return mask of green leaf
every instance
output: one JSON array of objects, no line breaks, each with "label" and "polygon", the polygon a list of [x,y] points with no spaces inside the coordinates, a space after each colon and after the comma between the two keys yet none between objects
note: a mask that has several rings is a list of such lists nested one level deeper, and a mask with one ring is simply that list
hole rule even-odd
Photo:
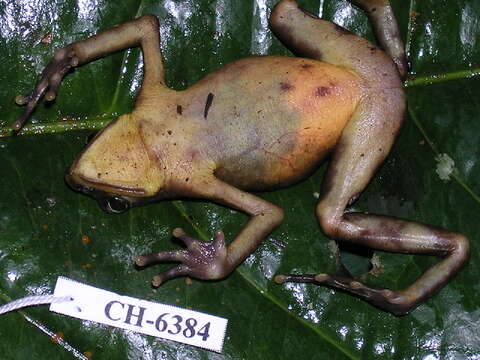
[{"label": "green leaf", "polygon": [[[72,192],[63,182],[64,171],[85,145],[93,130],[105,125],[113,116],[130,111],[143,74],[139,49],[121,52],[82,67],[66,77],[56,103],[36,109],[29,130],[37,136],[0,137],[0,299],[4,302],[27,295],[51,293],[57,276],[62,275],[113,291],[215,314],[230,319],[223,355],[167,341],[57,315],[40,306],[0,317],[0,351],[3,359],[70,359],[91,353],[94,359],[361,359],[475,359],[480,357],[480,327],[478,217],[480,213],[480,112],[478,71],[480,54],[480,2],[470,0],[394,0],[393,4],[405,38],[413,76],[408,84],[409,117],[391,155],[354,208],[420,221],[465,233],[471,240],[472,252],[470,263],[438,294],[409,315],[398,318],[381,311],[354,297],[327,288],[308,285],[278,286],[271,281],[273,274],[285,272],[312,273],[334,271],[337,264],[336,248],[321,232],[313,212],[325,165],[313,176],[292,188],[260,195],[286,209],[286,220],[256,252],[224,282],[172,280],[155,291],[149,285],[150,278],[168,265],[137,271],[131,258],[143,252],[177,247],[169,233],[178,225],[204,239],[211,238],[215,229],[223,229],[230,240],[239,230],[246,216],[209,203],[182,201],[157,203],[114,216],[102,212],[93,200]],[[266,20],[275,0],[238,1],[216,0],[35,1],[0,0],[0,125],[5,128],[22,112],[13,102],[15,95],[28,92],[55,49],[142,14],[151,13],[159,16],[168,83],[176,90],[187,87],[206,74],[231,61],[254,54],[289,54],[267,29]],[[409,284],[437,259],[378,252],[375,260],[381,264],[378,276],[368,275],[365,280],[396,288]],[[364,14],[344,0],[301,0],[301,6],[371,39],[372,34]],[[346,249],[341,256],[347,267],[361,273],[369,261],[355,249]],[[435,157],[446,153],[456,164],[450,180],[439,179]],[[54,334],[63,333],[64,342],[49,339]],[[64,132],[71,127],[91,129],[86,131]],[[51,43],[40,41],[51,33]],[[54,130],[58,135],[39,135]]]}]

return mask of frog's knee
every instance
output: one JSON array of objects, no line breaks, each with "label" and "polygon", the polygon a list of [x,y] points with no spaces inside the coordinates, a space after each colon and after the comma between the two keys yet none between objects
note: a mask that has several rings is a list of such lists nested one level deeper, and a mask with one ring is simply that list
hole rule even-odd
[{"label": "frog's knee", "polygon": [[[285,214],[284,210],[281,208],[277,206],[272,206],[268,211],[268,215],[270,215],[271,221],[274,226],[277,226],[281,224],[284,218]],[[260,215],[264,216],[265,214],[265,212],[264,212]]]},{"label": "frog's knee", "polygon": [[155,15],[149,14],[139,17],[137,20],[141,25],[142,26],[146,26],[144,27],[155,29],[153,30],[158,31],[159,26],[159,22],[158,18]]},{"label": "frog's knee", "polygon": [[276,11],[283,10],[295,9],[300,8],[295,0],[281,0],[276,4],[275,9]]},{"label": "frog's knee", "polygon": [[400,292],[385,289],[381,292],[384,297],[382,300],[377,303],[378,306],[392,313],[397,316],[401,316],[409,314],[413,310],[418,306],[420,302],[418,300],[415,296],[409,296]]},{"label": "frog's knee", "polygon": [[335,238],[336,237],[341,220],[342,212],[340,212],[336,209],[325,202],[320,201],[316,208],[316,215],[322,229],[325,234],[330,237]]},{"label": "frog's knee", "polygon": [[460,266],[467,262],[470,256],[470,244],[468,238],[462,234],[456,233],[453,239],[454,247],[454,251],[453,249],[452,253],[456,257],[458,258],[458,262]]}]

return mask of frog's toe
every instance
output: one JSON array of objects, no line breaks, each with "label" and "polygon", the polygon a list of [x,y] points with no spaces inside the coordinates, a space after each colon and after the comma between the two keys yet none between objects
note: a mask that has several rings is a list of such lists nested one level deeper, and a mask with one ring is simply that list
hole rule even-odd
[{"label": "frog's toe", "polygon": [[15,103],[18,105],[22,106],[26,104],[27,104],[30,99],[30,95],[32,94],[28,94],[26,95],[17,95],[15,98]]},{"label": "frog's toe", "polygon": [[284,274],[280,275],[276,275],[273,280],[278,284],[282,284],[287,282],[306,283],[314,283],[315,281],[315,275],[301,274],[300,275],[294,274],[282,275]]},{"label": "frog's toe", "polygon": [[198,242],[198,240],[190,236],[181,228],[176,228],[172,231],[172,235],[176,238],[180,240],[188,249],[194,248]]},{"label": "frog's toe", "polygon": [[225,240],[224,235],[222,231],[217,231],[212,242],[206,242],[200,241],[190,236],[181,228],[177,228],[173,230],[172,235],[182,241],[185,245],[190,251],[190,255],[194,257],[199,256],[207,256],[210,254],[215,254],[218,252],[222,252],[222,250],[226,250],[225,244]]},{"label": "frog's toe", "polygon": [[190,270],[188,266],[181,264],[164,272],[160,273],[157,275],[152,279],[152,286],[154,287],[158,287],[165,282],[170,279],[176,278],[177,277],[186,276],[189,274]]},{"label": "frog's toe", "polygon": [[170,251],[164,251],[142,255],[137,256],[135,259],[135,264],[138,266],[143,267],[158,263],[165,262],[181,262],[186,259],[187,252],[184,250],[174,250]]}]

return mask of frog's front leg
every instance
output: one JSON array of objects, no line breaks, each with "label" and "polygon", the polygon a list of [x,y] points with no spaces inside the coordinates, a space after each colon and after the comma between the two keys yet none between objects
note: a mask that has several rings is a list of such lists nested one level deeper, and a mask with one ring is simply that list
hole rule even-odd
[{"label": "frog's front leg", "polygon": [[251,216],[241,231],[229,245],[225,245],[223,233],[219,230],[215,235],[214,241],[208,242],[199,241],[187,235],[183,230],[178,228],[173,231],[173,235],[181,240],[186,246],[185,250],[162,251],[162,252],[138,256],[135,263],[142,267],[161,262],[180,262],[180,264],[154,277],[152,284],[157,287],[169,279],[181,276],[189,276],[200,279],[207,280],[221,279],[227,276],[239,265],[244,261],[246,257],[255,251],[263,239],[276,227],[283,221],[283,210],[275,205],[253,195],[240,190],[221,181],[216,178],[212,178],[199,184],[190,184],[193,193],[187,194],[190,196],[208,199],[244,212]]},{"label": "frog's front leg", "polygon": [[73,68],[125,48],[141,46],[144,58],[144,79],[137,103],[142,99],[142,94],[147,93],[152,94],[160,86],[164,86],[164,72],[159,45],[158,19],[152,15],[147,15],[122,24],[114,28],[93,36],[87,39],[78,41],[56,51],[54,57],[44,70],[35,88],[30,94],[17,96],[16,101],[18,105],[26,105],[26,109],[20,117],[11,125],[15,131],[19,131],[28,119],[40,100],[45,96],[45,100],[50,101],[55,99],[62,80],[66,73]]}]

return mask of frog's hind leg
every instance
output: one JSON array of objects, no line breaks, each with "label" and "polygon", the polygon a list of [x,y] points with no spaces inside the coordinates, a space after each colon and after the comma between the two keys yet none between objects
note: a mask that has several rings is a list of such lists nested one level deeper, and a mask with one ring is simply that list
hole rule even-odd
[{"label": "frog's hind leg", "polygon": [[[404,48],[392,10],[387,0],[357,0],[352,2],[357,4],[366,9],[372,22],[380,44],[391,57],[387,55],[368,41],[331,22],[317,18],[300,8],[294,0],[281,0],[275,7],[270,18],[270,26],[275,35],[296,55],[323,61],[350,69],[372,82],[380,82],[384,84],[391,82],[398,83],[397,72],[403,77],[406,73],[407,68]],[[389,19],[393,21],[386,21],[385,16]],[[397,64],[397,71],[393,70]]]},{"label": "frog's hind leg", "polygon": [[316,210],[323,231],[330,237],[385,251],[440,256],[442,260],[430,268],[408,288],[396,291],[371,287],[346,276],[322,274],[316,275],[278,275],[275,280],[280,283],[287,281],[307,282],[327,285],[350,292],[383,309],[398,315],[407,313],[445,285],[466,262],[469,256],[469,241],[462,235],[422,224],[388,217],[344,211],[364,189],[389,152],[403,120],[405,108],[405,99],[398,71],[390,58],[370,45],[368,41],[348,32],[329,22],[315,18],[305,13],[291,0],[282,0],[272,14],[272,25],[275,31],[293,51],[332,63],[355,71],[361,78],[363,85],[363,94],[352,117],[347,124],[334,150],[329,168],[325,178],[319,203]]},{"label": "frog's hind leg", "polygon": [[361,100],[354,115],[345,128],[338,143],[335,148],[322,186],[322,190],[316,213],[324,233],[333,239],[350,242],[384,251],[437,256],[443,258],[426,271],[408,288],[396,291],[368,286],[347,276],[320,274],[315,276],[307,275],[281,275],[274,278],[277,283],[288,281],[316,283],[338,288],[354,294],[384,310],[400,315],[408,313],[444,286],[461,268],[469,259],[469,244],[466,236],[423,224],[384,216],[344,211],[354,201],[365,188],[390,149],[399,121],[397,113],[390,113],[390,108],[371,96]]},{"label": "frog's hind leg", "polygon": [[87,39],[78,41],[56,51],[53,58],[44,70],[34,90],[26,96],[17,96],[16,101],[18,105],[26,105],[26,108],[21,116],[11,126],[16,131],[20,130],[26,122],[40,100],[45,96],[45,100],[50,101],[55,99],[62,80],[66,73],[71,69],[125,48],[140,46],[142,48],[144,64],[144,79],[137,103],[142,97],[142,93],[147,92],[151,94],[156,88],[164,86],[164,73],[159,44],[159,28],[158,19],[152,15],[146,15],[137,19],[124,23],[104,32],[93,36]]},{"label": "frog's hind leg", "polygon": [[400,35],[399,28],[391,6],[388,0],[350,0],[350,1],[363,9],[367,14],[373,26],[377,40],[385,51],[392,59],[396,65],[402,78],[407,75],[408,68],[405,51],[405,47]]}]

